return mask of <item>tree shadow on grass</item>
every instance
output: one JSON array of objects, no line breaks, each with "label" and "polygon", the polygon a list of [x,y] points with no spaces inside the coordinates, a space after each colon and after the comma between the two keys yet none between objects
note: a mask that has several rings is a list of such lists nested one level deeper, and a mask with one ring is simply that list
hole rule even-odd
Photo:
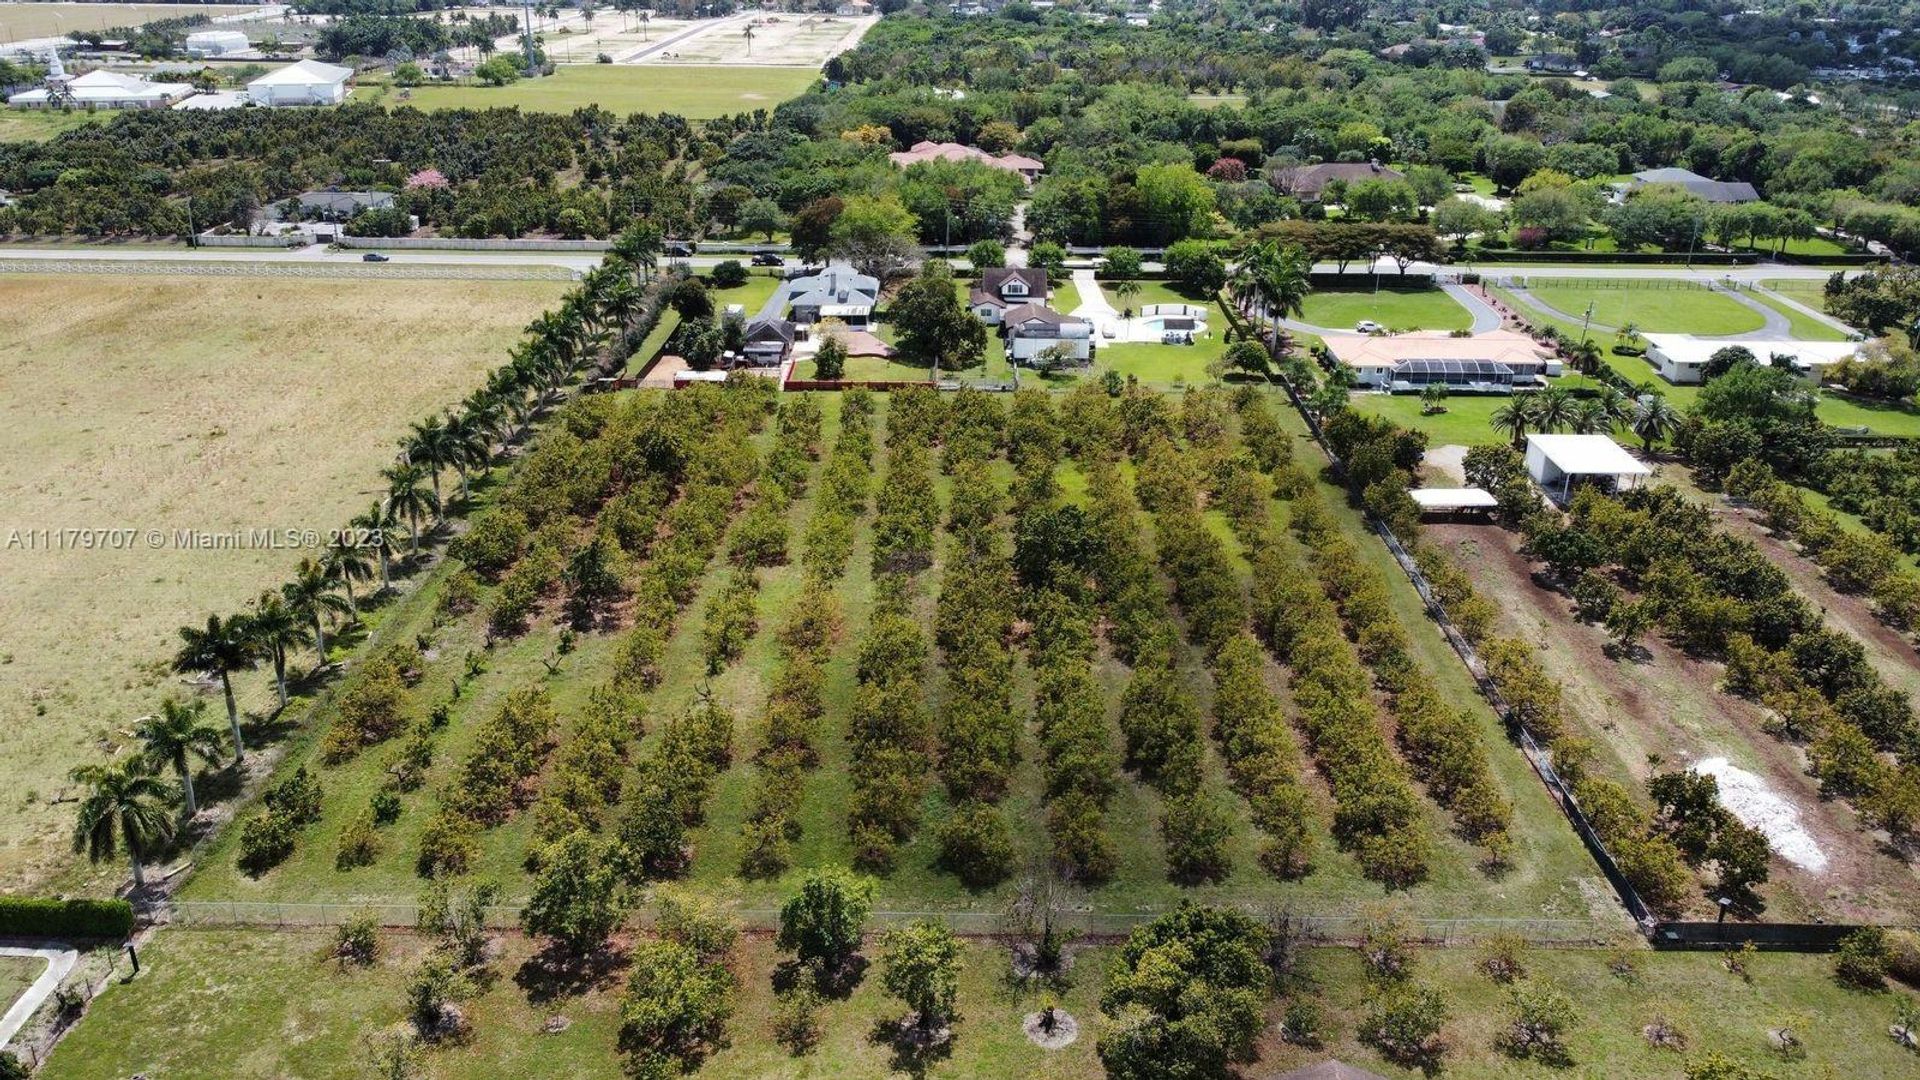
[{"label": "tree shadow on grass", "polygon": [[608,947],[601,947],[582,955],[557,942],[549,942],[520,966],[514,974],[514,982],[525,994],[530,1004],[543,1005],[562,999],[579,997],[608,985],[627,964],[627,954]]},{"label": "tree shadow on grass", "polygon": [[855,953],[836,966],[804,964],[797,959],[788,959],[776,965],[772,973],[771,982],[776,993],[785,994],[805,979],[812,978],[816,990],[821,996],[833,1000],[846,1000],[863,980],[869,961],[865,956]]},{"label": "tree shadow on grass", "polygon": [[903,1073],[918,1080],[923,1080],[935,1065],[951,1057],[954,1035],[951,1025],[942,1025],[932,1028],[923,1028],[910,1016],[905,1019],[878,1019],[869,1033],[869,1042],[877,1046],[887,1046],[890,1051],[889,1067],[893,1071]]}]

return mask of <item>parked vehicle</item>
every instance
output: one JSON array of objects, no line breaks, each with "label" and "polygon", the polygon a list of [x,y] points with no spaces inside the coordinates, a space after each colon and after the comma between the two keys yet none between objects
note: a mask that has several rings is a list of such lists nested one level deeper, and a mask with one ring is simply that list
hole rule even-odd
[{"label": "parked vehicle", "polygon": [[1368,334],[1385,333],[1385,327],[1378,323],[1372,320],[1360,320],[1355,327],[1355,331],[1359,333]]}]

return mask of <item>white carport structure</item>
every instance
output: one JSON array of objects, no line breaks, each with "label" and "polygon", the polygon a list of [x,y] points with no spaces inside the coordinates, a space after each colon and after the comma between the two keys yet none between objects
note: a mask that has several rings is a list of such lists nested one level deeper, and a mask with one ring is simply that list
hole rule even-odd
[{"label": "white carport structure", "polygon": [[1451,516],[1471,513],[1480,514],[1490,512],[1498,507],[1498,500],[1490,493],[1483,489],[1472,487],[1455,488],[1426,488],[1410,490],[1409,495],[1420,509],[1423,516]]},{"label": "white carport structure", "polygon": [[1653,472],[1612,439],[1603,435],[1567,434],[1532,434],[1527,437],[1526,467],[1533,480],[1552,497],[1564,503],[1576,481],[1605,484],[1613,491],[1637,487]]}]

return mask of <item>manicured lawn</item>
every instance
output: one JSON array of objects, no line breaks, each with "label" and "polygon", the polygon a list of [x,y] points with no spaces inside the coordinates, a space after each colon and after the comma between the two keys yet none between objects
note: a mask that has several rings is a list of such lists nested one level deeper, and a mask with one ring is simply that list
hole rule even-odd
[{"label": "manicured lawn", "polygon": [[1920,408],[1911,403],[1889,403],[1827,392],[1821,394],[1816,413],[1822,421],[1840,427],[1865,427],[1876,433],[1920,438]]},{"label": "manicured lawn", "polygon": [[4,1013],[22,993],[26,991],[47,968],[47,961],[34,957],[0,956],[0,1013]]},{"label": "manicured lawn", "polygon": [[1385,417],[1403,426],[1428,433],[1430,447],[1454,444],[1471,446],[1499,442],[1503,437],[1490,423],[1490,414],[1513,399],[1506,396],[1450,396],[1444,403],[1446,412],[1424,416],[1419,395],[1390,395],[1374,393],[1362,393],[1351,396],[1351,408],[1364,414]]},{"label": "manicured lawn", "polygon": [[1215,108],[1226,106],[1238,108],[1246,104],[1246,96],[1241,94],[1190,93],[1187,98],[1190,103],[1203,108]]},{"label": "manicured lawn", "polygon": [[1056,310],[1066,314],[1072,314],[1082,302],[1077,286],[1069,278],[1058,282],[1048,282],[1052,293],[1049,303]]},{"label": "manicured lawn", "polygon": [[[88,550],[7,550],[0,557],[0,729],[9,732],[0,762],[0,790],[8,791],[0,889],[55,883],[74,892],[126,870],[118,858],[91,870],[71,853],[72,805],[55,803],[73,766],[100,759],[102,747],[125,748],[132,718],[154,711],[163,697],[204,690],[165,671],[180,625],[234,612],[316,551],[260,545],[215,550],[183,548],[172,530],[336,528],[367,508],[406,426],[459,400],[505,359],[528,322],[562,295],[564,282],[405,281],[19,274],[0,280],[0,375],[0,430],[7,431],[8,452],[0,455],[0,498],[14,527],[158,529],[162,544]],[[256,671],[234,677],[243,711],[266,711],[271,675]]]},{"label": "manicured lawn", "polygon": [[[1791,324],[1791,336],[1797,340],[1818,341],[1841,341],[1848,340],[1847,334],[1784,303],[1777,297],[1763,291],[1756,290],[1746,293],[1747,296],[1783,314]],[[1819,305],[1799,295],[1793,295],[1793,299],[1803,304],[1818,309]]]},{"label": "manicured lawn", "polygon": [[1825,295],[1825,284],[1823,280],[1791,278],[1792,279],[1763,279],[1759,283],[1763,288],[1788,295],[1801,302],[1822,311],[1826,311]]},{"label": "manicured lawn", "polygon": [[[1712,1050],[1769,1075],[1783,1075],[1767,1032],[1791,1021],[1806,1043],[1805,1059],[1789,1063],[1788,1076],[1890,1077],[1910,1073],[1913,1057],[1885,1035],[1903,989],[1867,995],[1837,985],[1829,956],[1764,953],[1752,961],[1750,982],[1727,973],[1719,953],[1630,951],[1631,969],[1616,975],[1605,949],[1532,950],[1522,955],[1529,979],[1559,988],[1576,1002],[1567,1069],[1514,1060],[1495,1048],[1511,1010],[1508,990],[1477,972],[1475,949],[1417,950],[1412,977],[1439,990],[1446,1006],[1444,1076],[1483,1078],[1605,1077],[1609,1080],[1673,1080],[1685,1061]],[[167,930],[142,950],[143,974],[129,983],[112,982],[38,1075],[45,1080],[86,1080],[143,1073],[158,1078],[357,1080],[364,1072],[366,1035],[402,1024],[405,982],[424,946],[413,934],[384,934],[381,956],[370,969],[340,968],[320,958],[331,939],[322,931]],[[427,1074],[440,1080],[535,1075],[614,1080],[622,1075],[616,1042],[622,967],[586,990],[539,998],[515,980],[531,951],[526,940],[507,936],[488,988],[466,1006],[474,1030],[470,1042],[426,1051]],[[1005,948],[974,941],[965,945],[952,1056],[932,1062],[924,1075],[937,1078],[1014,1077],[1095,1080],[1103,1075],[1094,1048],[1113,1023],[1097,1009],[1115,950],[1081,947],[1060,1005],[1081,1023],[1080,1037],[1066,1049],[1044,1052],[1024,1039],[1019,1019],[1038,1008],[1038,994],[1008,987]],[[871,967],[852,996],[822,1009],[823,1039],[809,1056],[794,1059],[772,1041],[771,971],[781,957],[764,938],[747,938],[738,946],[733,967],[739,983],[726,1046],[695,1075],[714,1078],[833,1077],[876,1079],[890,1074],[888,1048],[870,1039],[875,1023],[904,1013]],[[1301,993],[1320,1000],[1330,1037],[1323,1048],[1304,1049],[1264,1037],[1245,1075],[1262,1077],[1332,1057],[1400,1080],[1422,1075],[1385,1062],[1355,1035],[1377,996],[1352,950],[1313,946],[1300,954]],[[1687,1053],[1651,1048],[1640,1030],[1659,1017],[1685,1033]],[[540,1032],[554,1015],[570,1022],[558,1035]]]},{"label": "manicured lawn", "polygon": [[1107,300],[1117,308],[1131,307],[1137,310],[1153,304],[1206,304],[1209,308],[1208,333],[1190,345],[1168,345],[1155,342],[1109,342],[1103,339],[1096,345],[1095,370],[1111,369],[1154,385],[1189,384],[1210,381],[1207,366],[1225,351],[1227,322],[1217,303],[1210,298],[1186,296],[1162,282],[1140,281],[1140,292],[1123,304],[1107,282],[1101,282]]},{"label": "manicured lawn", "polygon": [[[853,357],[848,359],[843,377],[852,380],[892,381],[896,380],[917,381],[927,381],[930,373],[926,367],[912,366],[876,357]],[[815,378],[813,360],[802,360],[796,366],[794,377],[802,380]],[[990,351],[997,346],[989,343]]]},{"label": "manicured lawn", "polygon": [[818,79],[818,71],[802,68],[733,66],[704,66],[691,70],[658,65],[561,65],[552,76],[522,80],[501,88],[480,85],[426,86],[405,90],[378,84],[357,87],[354,99],[431,109],[511,107],[550,112],[567,112],[595,104],[615,113],[671,113],[695,120],[771,108],[785,100],[798,96]]},{"label": "manicured lawn", "polygon": [[1376,293],[1372,291],[1316,291],[1307,298],[1300,321],[1336,330],[1352,329],[1360,320],[1372,320],[1392,330],[1466,330],[1472,325],[1472,314],[1440,289],[1409,291],[1383,289]]},{"label": "manicured lawn", "polygon": [[1632,322],[1643,332],[1674,332],[1710,336],[1737,334],[1761,329],[1765,322],[1760,315],[1736,301],[1701,288],[1655,287],[1598,287],[1564,279],[1543,279],[1530,290],[1535,297],[1578,324],[1591,302],[1593,324],[1616,327]]}]

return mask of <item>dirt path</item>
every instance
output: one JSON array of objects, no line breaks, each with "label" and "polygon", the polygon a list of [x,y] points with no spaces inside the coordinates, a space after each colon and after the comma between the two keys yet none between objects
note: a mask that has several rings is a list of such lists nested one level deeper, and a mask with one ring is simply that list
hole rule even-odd
[{"label": "dirt path", "polygon": [[[1814,918],[1910,922],[1920,910],[1920,874],[1888,853],[1879,837],[1861,831],[1849,806],[1819,798],[1800,749],[1764,732],[1764,713],[1755,704],[1720,692],[1721,665],[1689,658],[1650,636],[1638,661],[1617,661],[1606,655],[1604,631],[1575,621],[1569,599],[1536,583],[1515,535],[1491,525],[1429,525],[1424,536],[1459,557],[1479,588],[1502,612],[1500,632],[1515,634],[1535,647],[1549,674],[1561,683],[1574,732],[1592,740],[1599,752],[1598,769],[1640,791],[1650,774],[1720,756],[1761,778],[1769,790],[1795,805],[1802,825],[1830,860],[1824,873],[1814,873],[1773,858],[1772,881],[1761,889],[1770,921]],[[1709,914],[1712,905],[1704,891],[1695,904],[1697,914]]]},{"label": "dirt path", "polygon": [[1723,500],[1711,499],[1708,504],[1713,513],[1730,531],[1754,542],[1768,559],[1786,573],[1796,591],[1819,609],[1828,623],[1863,643],[1870,663],[1889,683],[1920,700],[1920,653],[1906,636],[1878,619],[1866,598],[1837,591],[1827,580],[1819,566],[1787,542],[1771,533],[1760,520],[1757,511],[1731,505]]}]

